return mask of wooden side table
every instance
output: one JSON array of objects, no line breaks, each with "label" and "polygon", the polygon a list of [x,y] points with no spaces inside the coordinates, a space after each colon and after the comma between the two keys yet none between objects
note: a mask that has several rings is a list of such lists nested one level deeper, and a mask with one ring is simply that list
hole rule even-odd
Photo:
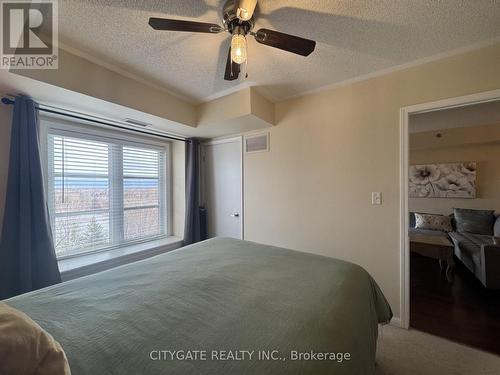
[{"label": "wooden side table", "polygon": [[410,251],[431,258],[439,260],[440,268],[444,269],[443,261],[447,262],[446,274],[447,280],[452,283],[453,279],[453,273],[455,266],[453,255],[454,253],[454,246],[448,238],[443,236],[436,236],[414,233],[409,233],[410,241]]}]

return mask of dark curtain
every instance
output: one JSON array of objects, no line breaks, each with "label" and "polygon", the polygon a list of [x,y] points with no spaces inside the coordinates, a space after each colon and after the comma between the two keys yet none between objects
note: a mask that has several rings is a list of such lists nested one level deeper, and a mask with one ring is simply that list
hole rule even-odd
[{"label": "dark curtain", "polygon": [[199,153],[200,143],[198,139],[192,138],[186,144],[186,211],[185,213],[186,217],[184,235],[184,245],[187,245],[198,242],[204,239],[204,230],[202,226],[201,213],[199,202],[200,189],[199,172]]},{"label": "dark curtain", "polygon": [[0,246],[0,300],[51,285],[61,281],[53,243],[43,183],[38,134],[39,120],[35,102],[31,98],[20,96],[15,99],[11,136],[10,157],[5,208]]}]

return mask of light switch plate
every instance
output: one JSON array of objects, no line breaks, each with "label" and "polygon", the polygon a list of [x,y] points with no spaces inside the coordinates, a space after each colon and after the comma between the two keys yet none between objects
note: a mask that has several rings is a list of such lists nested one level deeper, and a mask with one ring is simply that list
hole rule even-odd
[{"label": "light switch plate", "polygon": [[382,193],[380,192],[372,192],[372,205],[381,205],[382,203]]}]

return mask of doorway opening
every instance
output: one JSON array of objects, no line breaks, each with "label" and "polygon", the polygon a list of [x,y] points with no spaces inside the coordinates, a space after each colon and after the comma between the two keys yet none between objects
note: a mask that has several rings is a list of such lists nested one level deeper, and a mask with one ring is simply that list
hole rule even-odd
[{"label": "doorway opening", "polygon": [[495,334],[500,328],[500,244],[495,237],[500,237],[500,218],[495,228],[500,206],[500,90],[402,108],[401,113],[401,325],[405,328],[414,328],[488,351],[500,354],[500,346]]}]

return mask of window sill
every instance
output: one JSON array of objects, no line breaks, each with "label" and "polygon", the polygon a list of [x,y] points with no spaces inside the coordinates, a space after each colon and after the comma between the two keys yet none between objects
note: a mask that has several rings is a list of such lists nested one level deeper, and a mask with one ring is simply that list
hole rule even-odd
[{"label": "window sill", "polygon": [[60,260],[58,262],[62,280],[66,281],[99,272],[125,264],[140,260],[177,249],[182,246],[182,238],[171,236],[170,237],[145,243],[125,247],[91,254],[86,254],[76,257]]}]

